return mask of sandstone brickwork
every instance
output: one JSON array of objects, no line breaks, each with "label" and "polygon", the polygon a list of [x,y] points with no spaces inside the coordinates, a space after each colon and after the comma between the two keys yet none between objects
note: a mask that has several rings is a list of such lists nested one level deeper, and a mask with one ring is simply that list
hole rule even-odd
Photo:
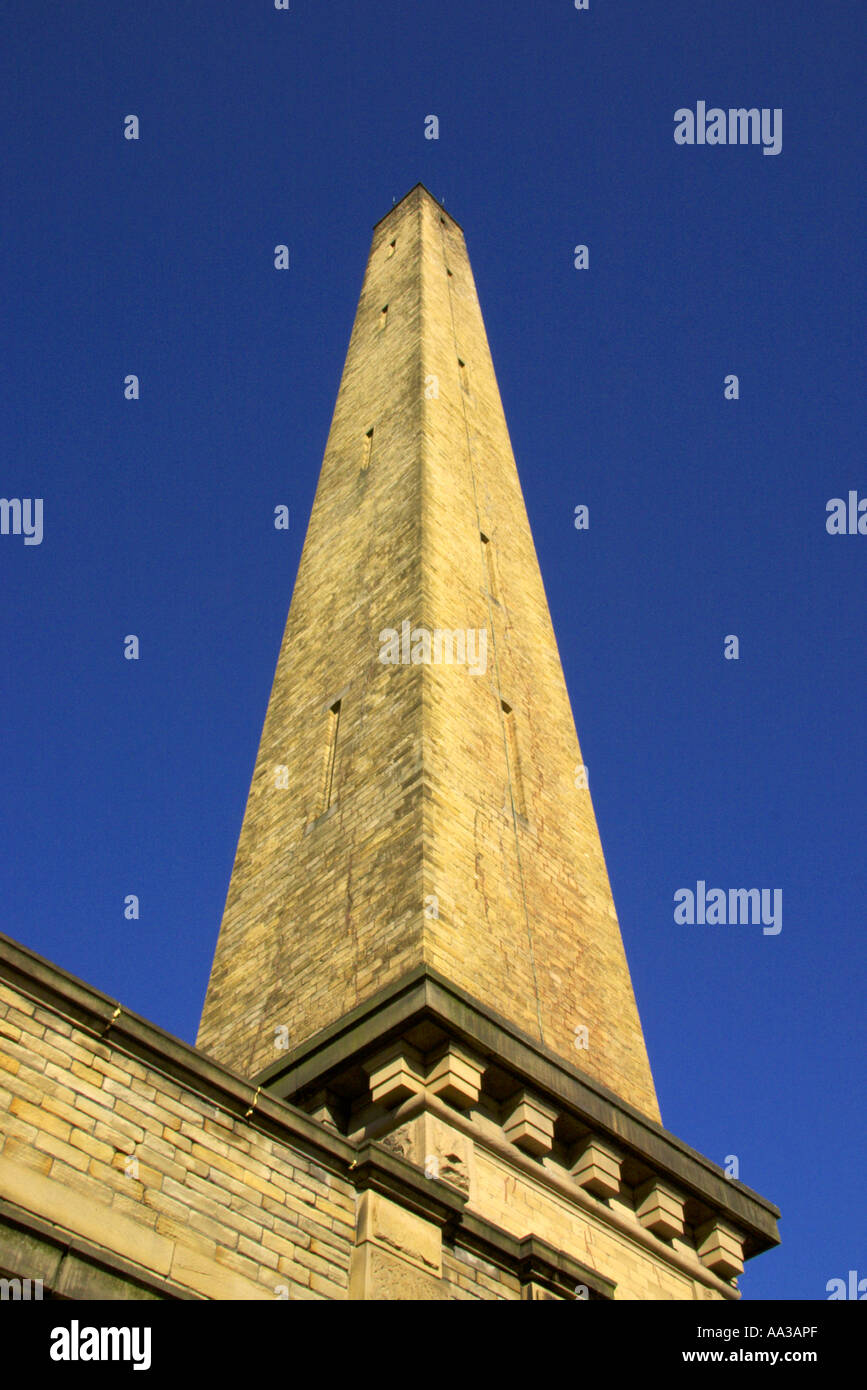
[{"label": "sandstone brickwork", "polygon": [[777,1243],[777,1209],[663,1129],[581,756],[464,240],[457,222],[419,185],[376,227],[261,739],[195,1049],[0,935],[0,1279],[65,1298],[268,1300],[734,1300],[744,1261]]},{"label": "sandstone brickwork", "polygon": [[[237,1112],[228,1094],[220,1104],[125,1051],[109,1030],[106,1041],[16,989],[0,983],[0,1197],[128,1263],[154,1295],[219,1299],[346,1298],[356,1207],[351,1186],[312,1154],[263,1132]],[[28,1277],[37,1278],[54,1268],[43,1271],[30,1265]]]},{"label": "sandstone brickwork", "polygon": [[[266,717],[198,1038],[202,1049],[251,1076],[274,1061],[277,1029],[288,1026],[294,1046],[424,962],[566,1057],[576,1059],[576,1029],[587,1029],[580,1064],[594,1077],[657,1120],[659,1113],[589,791],[576,783],[576,768],[583,763],[462,231],[420,185],[376,227]],[[380,634],[407,621],[417,630],[486,634],[484,671],[451,661],[382,664]]]},{"label": "sandstone brickwork", "polygon": [[533,1152],[509,1121],[518,1106],[491,1098],[503,1081],[470,1046],[416,1050],[416,1090],[381,1048],[371,1058],[358,1103],[322,1092],[311,1116],[191,1048],[30,952],[0,935],[0,1278],[53,1296],[76,1299],[354,1300],[734,1299],[742,1259],[775,1242],[774,1210],[738,1184],[727,1184],[671,1141],[649,1156],[659,1127],[648,1119],[646,1138],[621,1115],[621,1143],[568,1126],[568,1117],[531,1085],[521,1090],[523,1111],[557,1114],[550,1152]]}]

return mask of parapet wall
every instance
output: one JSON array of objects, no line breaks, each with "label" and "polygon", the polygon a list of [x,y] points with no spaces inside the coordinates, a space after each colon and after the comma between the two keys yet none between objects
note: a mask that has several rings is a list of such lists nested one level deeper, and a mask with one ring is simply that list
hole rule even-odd
[{"label": "parapet wall", "polygon": [[[17,1235],[0,1236],[0,1254],[15,1244],[35,1259],[42,1240],[41,1268],[14,1272],[56,1282],[58,1253],[48,1236],[53,1225],[81,1242],[74,1283],[76,1297],[147,1296],[241,1299],[346,1297],[355,1231],[355,1192],[339,1170],[351,1161],[349,1147],[332,1138],[324,1153],[315,1142],[318,1126],[298,1116],[297,1125],[262,1127],[255,1119],[255,1091],[161,1031],[116,1011],[116,1004],[41,962],[40,978],[0,984],[0,1190],[6,1215],[18,1215]],[[37,1216],[48,1229],[25,1234],[22,1212]]]}]

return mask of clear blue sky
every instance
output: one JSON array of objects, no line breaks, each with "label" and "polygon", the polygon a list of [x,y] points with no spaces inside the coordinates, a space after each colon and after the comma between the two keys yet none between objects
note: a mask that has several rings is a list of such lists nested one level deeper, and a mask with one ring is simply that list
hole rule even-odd
[{"label": "clear blue sky", "polygon": [[[421,179],[464,227],[567,679],[666,1127],[717,1162],[738,1155],[741,1179],[782,1207],[782,1247],[747,1267],[744,1296],[824,1299],[827,1280],[867,1269],[864,1233],[865,537],[826,533],[827,499],[867,490],[863,440],[863,5],[860,1],[696,0],[517,3],[295,0],[286,14],[266,0],[201,4],[151,0],[146,4],[23,5],[5,25],[0,90],[5,168],[1,496],[44,498],[43,544],[0,535],[1,929],[183,1038],[194,1039],[273,671],[375,220]],[[783,148],[675,145],[674,111],[697,103],[783,109]],[[672,895],[697,883],[782,889],[782,927],[676,925]],[[125,634],[140,635],[141,660],[122,659]],[[123,920],[125,894],[141,896],[141,920]],[[273,246],[286,242],[292,269],[274,271]],[[290,506],[290,532],[272,529],[276,504]],[[124,401],[123,378],[141,376],[141,400]],[[725,374],[739,375],[740,400],[723,400]],[[740,660],[723,659],[723,637],[739,635]],[[575,244],[590,246],[590,270],[573,268]],[[122,138],[128,113],[142,122],[139,142]],[[424,140],[425,115],[439,115],[440,140]],[[577,504],[590,506],[590,530],[573,528]]]}]

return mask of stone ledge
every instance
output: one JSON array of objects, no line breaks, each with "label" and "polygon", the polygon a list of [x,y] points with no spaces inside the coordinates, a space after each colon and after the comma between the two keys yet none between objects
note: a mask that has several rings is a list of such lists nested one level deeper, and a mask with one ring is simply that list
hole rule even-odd
[{"label": "stone ledge", "polygon": [[553,1052],[423,965],[411,972],[262,1071],[255,1080],[272,1093],[292,1102],[313,1086],[328,1085],[331,1079],[427,1023],[513,1077],[518,1087],[525,1085],[586,1123],[593,1133],[653,1169],[654,1175],[721,1214],[745,1235],[744,1257],[749,1258],[779,1243],[776,1221],[780,1213],[774,1205],[744,1185],[726,1177],[722,1169]]},{"label": "stone ledge", "polygon": [[352,1163],[348,1177],[358,1192],[372,1190],[391,1198],[409,1210],[443,1228],[455,1228],[462,1220],[467,1198],[458,1189],[440,1179],[431,1180],[415,1165],[391,1152],[375,1141],[369,1140],[359,1146],[356,1161]]},{"label": "stone ledge", "polygon": [[[190,1289],[156,1276],[146,1269],[109,1250],[46,1221],[17,1204],[0,1196],[0,1264],[5,1276],[42,1279],[45,1293],[49,1296],[101,1299],[112,1296],[105,1289],[113,1280],[141,1293],[124,1293],[123,1297],[167,1300],[202,1301],[201,1296]],[[93,1291],[82,1291],[86,1285],[92,1285]]]},{"label": "stone ledge", "polygon": [[606,1279],[566,1254],[534,1236],[527,1236],[519,1242],[519,1265],[521,1282],[540,1284],[563,1297],[575,1298],[576,1286],[580,1284],[587,1288],[590,1300],[599,1299],[613,1300],[617,1283]]},{"label": "stone ledge", "polygon": [[617,1284],[588,1268],[566,1253],[531,1235],[519,1240],[478,1217],[467,1215],[461,1229],[458,1244],[516,1275],[522,1286],[531,1282],[539,1284],[565,1298],[576,1299],[576,1285],[583,1285],[588,1289],[590,1300],[613,1300]]}]

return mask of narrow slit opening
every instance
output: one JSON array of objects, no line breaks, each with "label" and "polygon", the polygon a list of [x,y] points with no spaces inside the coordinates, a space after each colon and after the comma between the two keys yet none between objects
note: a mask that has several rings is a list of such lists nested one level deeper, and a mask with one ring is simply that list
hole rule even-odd
[{"label": "narrow slit opening", "polygon": [[506,737],[510,791],[515,812],[522,817],[526,817],[526,807],[515,723],[514,711],[505,701],[501,701]]},{"label": "narrow slit opening", "polygon": [[480,537],[483,549],[486,579],[489,596],[495,601],[499,603],[499,596],[494,563],[493,548],[489,537],[480,532]]},{"label": "narrow slit opening", "polygon": [[362,449],[361,471],[365,471],[369,468],[372,450],[372,443],[374,431],[372,428],[365,433]]},{"label": "narrow slit opening", "polygon": [[340,717],[341,701],[337,700],[329,709],[327,713],[327,728],[324,767],[324,772],[320,814],[324,814],[332,806],[334,797],[334,775],[338,733]]}]

